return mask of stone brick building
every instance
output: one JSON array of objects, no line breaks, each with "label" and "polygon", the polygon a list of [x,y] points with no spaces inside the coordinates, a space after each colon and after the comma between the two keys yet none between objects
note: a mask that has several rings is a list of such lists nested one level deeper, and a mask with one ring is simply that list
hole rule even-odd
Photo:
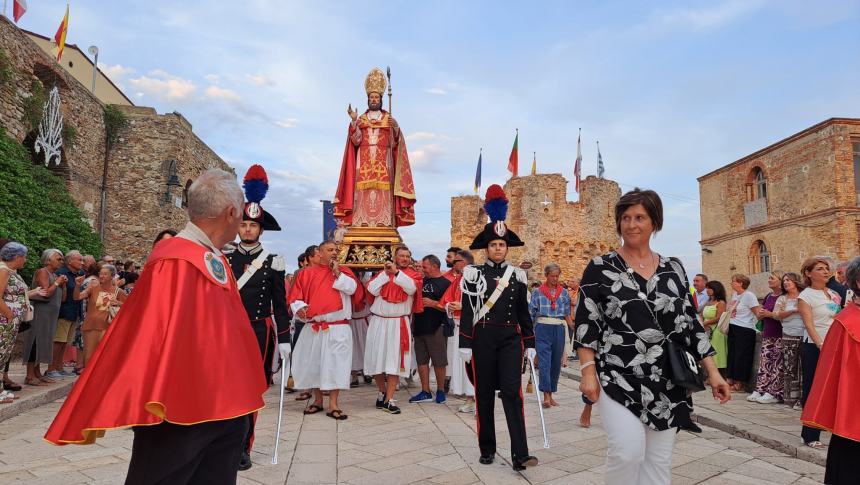
[{"label": "stone brick building", "polygon": [[[106,160],[104,113],[105,105],[29,37],[4,17],[0,17],[0,48],[9,61],[10,80],[0,83],[0,124],[8,135],[31,148],[35,131],[24,118],[26,99],[32,96],[34,82],[40,83],[46,91],[58,86],[64,124],[74,126],[76,134],[73,144],[64,144],[60,164],[49,168],[65,180],[70,192],[94,230],[103,234],[104,250],[119,260],[143,261],[150,249],[152,240],[161,229],[168,227],[181,229],[186,220],[183,204],[183,190],[204,170],[211,167],[233,170],[193,133],[190,123],[177,113],[159,115],[151,107],[117,106],[127,117],[130,124]],[[105,163],[107,167],[106,183],[102,192],[102,182]],[[105,221],[103,232],[100,225],[103,213]]]},{"label": "stone brick building", "polygon": [[775,143],[699,178],[703,272],[727,285],[733,273],[749,274],[753,282],[752,290],[761,297],[767,293],[766,279],[768,271],[775,270],[799,272],[803,259],[815,255],[829,255],[841,261],[857,255],[860,228],[860,119],[844,118],[831,118]]},{"label": "stone brick building", "polygon": [[[523,247],[511,249],[508,260],[517,264],[526,261],[533,263],[534,267],[528,272],[531,280],[543,279],[543,267],[551,261],[561,265],[563,279],[579,277],[592,257],[606,252],[617,247],[620,241],[615,231],[614,216],[614,207],[621,194],[618,184],[610,180],[589,176],[582,183],[580,200],[574,203],[567,200],[567,180],[560,174],[538,174],[510,178],[504,187],[509,200],[509,208],[506,223],[527,244]],[[483,209],[483,200],[477,196],[459,196],[451,199],[451,245],[467,248],[473,238],[489,220]],[[483,261],[484,255],[482,250],[476,257],[479,261]]]}]

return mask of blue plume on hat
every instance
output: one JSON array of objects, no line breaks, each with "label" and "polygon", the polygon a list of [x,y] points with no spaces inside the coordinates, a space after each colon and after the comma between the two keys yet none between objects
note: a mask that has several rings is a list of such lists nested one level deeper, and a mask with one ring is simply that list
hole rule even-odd
[{"label": "blue plume on hat", "polygon": [[508,200],[501,186],[494,184],[489,187],[486,194],[484,209],[490,218],[491,222],[504,221],[506,218],[508,207]]},{"label": "blue plume on hat", "polygon": [[243,180],[243,186],[247,202],[260,203],[266,195],[269,188],[267,174],[261,165],[255,164],[250,167]]}]

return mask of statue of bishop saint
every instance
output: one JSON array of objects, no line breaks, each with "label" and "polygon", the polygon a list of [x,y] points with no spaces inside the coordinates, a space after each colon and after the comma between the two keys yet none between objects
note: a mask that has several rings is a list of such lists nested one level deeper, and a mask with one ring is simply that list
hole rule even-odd
[{"label": "statue of bishop saint", "polygon": [[337,219],[352,227],[396,227],[412,225],[415,221],[414,208],[416,197],[404,137],[397,123],[390,113],[382,109],[382,100],[386,85],[385,73],[375,67],[367,76],[365,86],[369,108],[361,115],[349,105],[347,112],[351,118],[334,205],[334,214]]}]

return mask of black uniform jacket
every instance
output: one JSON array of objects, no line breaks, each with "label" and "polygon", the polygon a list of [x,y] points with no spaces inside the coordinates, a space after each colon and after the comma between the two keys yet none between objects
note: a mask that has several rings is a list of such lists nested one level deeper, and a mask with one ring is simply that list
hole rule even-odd
[{"label": "black uniform jacket", "polygon": [[[534,338],[533,323],[529,312],[527,296],[529,287],[519,279],[516,270],[511,276],[508,285],[482,320],[486,325],[497,326],[507,325],[514,326],[518,325],[525,347],[534,347]],[[474,303],[475,297],[468,296],[464,291],[462,298],[462,306],[459,344],[459,348],[471,348],[474,331],[473,325],[474,317],[472,306],[469,302],[469,297]],[[484,301],[490,297],[507,268],[507,262],[497,263],[488,261],[481,265],[475,266],[483,275],[487,283]],[[467,289],[474,292],[476,285],[467,283]],[[482,300],[474,311],[477,312],[483,304]]]},{"label": "black uniform jacket", "polygon": [[[270,253],[261,266],[241,289],[240,294],[249,318],[252,322],[273,316],[277,329],[279,343],[290,343],[289,329],[290,325],[290,319],[286,300],[285,277],[282,260],[279,256]],[[238,281],[262,250],[262,244],[250,250],[240,246],[235,251],[226,254],[234,275]],[[278,257],[277,269],[273,269],[273,263]]]}]

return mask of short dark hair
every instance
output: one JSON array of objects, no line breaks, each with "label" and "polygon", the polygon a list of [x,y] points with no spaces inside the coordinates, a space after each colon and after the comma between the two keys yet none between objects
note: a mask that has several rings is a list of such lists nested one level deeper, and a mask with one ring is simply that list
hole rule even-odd
[{"label": "short dark hair", "polygon": [[469,264],[474,264],[474,257],[470,251],[461,249],[457,251],[457,254]]},{"label": "short dark hair", "polygon": [[412,253],[408,246],[404,245],[400,245],[395,248],[393,255],[396,255],[399,251],[403,250],[407,251],[411,255]]},{"label": "short dark hair", "polygon": [[846,281],[847,285],[851,290],[855,296],[860,295],[860,288],[857,283],[858,279],[860,279],[860,255],[851,260],[848,264],[845,271]]},{"label": "short dark hair", "polygon": [[300,265],[304,262],[308,261],[307,260],[307,256],[305,253],[301,253],[297,258],[297,263]]},{"label": "short dark hair", "polygon": [[615,220],[617,233],[621,235],[621,219],[623,214],[631,207],[638,205],[642,205],[652,221],[655,233],[661,230],[663,225],[663,207],[662,202],[658,194],[652,190],[643,190],[637,187],[622,196],[615,205]]},{"label": "short dark hair", "polygon": [[304,253],[305,254],[306,258],[310,259],[318,249],[318,245],[312,245],[307,247]]},{"label": "short dark hair", "polygon": [[448,248],[446,252],[446,253],[450,253],[452,252],[457,253],[462,250],[461,249],[460,247],[456,247],[452,246],[453,247]]},{"label": "short dark hair", "polygon": [[127,271],[133,266],[136,264],[132,261],[126,261],[123,265],[124,270]]},{"label": "short dark hair", "polygon": [[703,279],[706,283],[709,282],[709,277],[708,279],[707,275],[700,273],[699,273],[695,275],[695,277],[699,277]]},{"label": "short dark hair", "polygon": [[323,241],[316,247],[319,248],[320,248],[326,245],[332,244],[331,245],[337,246],[337,242],[335,240],[331,239],[327,239]]},{"label": "short dark hair", "polygon": [[168,235],[174,237],[178,234],[176,233],[178,232],[173,229],[167,228],[169,229],[165,229],[158,233],[153,243],[153,245],[157,243],[163,239]]},{"label": "short dark hair", "polygon": [[441,266],[441,262],[439,258],[436,256],[432,254],[423,257],[421,261],[426,261],[430,263],[430,264],[434,266],[439,267]]},{"label": "short dark hair", "polygon": [[716,280],[712,281],[708,281],[705,286],[706,288],[710,288],[713,293],[714,301],[721,301],[726,302],[726,291],[724,285],[719,281]]}]

